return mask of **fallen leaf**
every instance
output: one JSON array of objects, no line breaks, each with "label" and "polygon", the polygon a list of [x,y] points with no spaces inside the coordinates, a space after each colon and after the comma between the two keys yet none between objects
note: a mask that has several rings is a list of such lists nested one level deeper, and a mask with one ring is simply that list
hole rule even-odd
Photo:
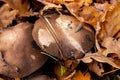
[{"label": "fallen leaf", "polygon": [[43,0],[38,0],[36,1],[40,2],[46,6],[40,11],[41,16],[42,14],[43,16],[43,12],[50,9],[54,8],[58,11],[62,9],[62,6],[54,4],[55,3],[51,3]]},{"label": "fallen leaf", "polygon": [[79,13],[81,13],[82,9],[81,11],[81,7],[85,5],[86,6],[88,6],[94,1],[90,0],[75,0],[75,1],[68,3],[64,3],[64,4],[73,16],[74,16],[79,20],[83,22],[84,22],[84,18],[81,17]]},{"label": "fallen leaf", "polygon": [[100,21],[103,22],[105,21],[105,17],[107,16],[107,12],[110,11],[112,11],[114,9],[114,5],[110,4],[107,2],[106,2],[102,4],[100,3],[95,3],[95,6],[94,6],[98,11],[100,15]]},{"label": "fallen leaf", "polygon": [[93,54],[89,53],[84,56],[86,57],[84,57],[80,60],[83,61],[85,63],[89,63],[93,62],[93,60],[103,63],[106,63],[116,68],[120,69],[120,64],[118,64],[114,63],[114,59],[113,59],[109,57],[104,56],[102,53],[96,52],[98,53],[91,53]]},{"label": "fallen leaf", "polygon": [[0,26],[2,27],[6,27],[10,24],[12,23],[12,22],[15,18],[18,12],[17,10],[10,10],[10,8],[8,4],[4,4],[0,9],[0,24],[1,22]]},{"label": "fallen leaf", "polygon": [[81,11],[77,12],[80,14],[77,16],[82,17],[83,17],[85,22],[89,23],[91,25],[96,29],[96,25],[97,25],[98,18],[100,15],[100,13],[94,8],[96,7],[90,6],[84,6]]},{"label": "fallen leaf", "polygon": [[102,64],[103,63],[96,62],[98,61],[94,61],[88,64],[88,66],[89,70],[96,73],[97,75],[101,76],[104,71]]},{"label": "fallen leaf", "polygon": [[22,16],[26,16],[28,12],[29,14],[30,10],[29,12],[30,5],[30,1],[28,0],[4,0],[5,2],[9,4],[9,6],[13,9],[19,10],[19,14]]},{"label": "fallen leaf", "polygon": [[61,65],[61,76],[65,75],[64,74],[67,70],[67,68],[66,67]]},{"label": "fallen leaf", "polygon": [[88,6],[94,1],[92,0],[83,0],[85,1],[84,4],[84,5]]},{"label": "fallen leaf", "polygon": [[99,38],[102,40],[104,40],[104,38],[109,37],[115,37],[115,39],[118,34],[119,34],[120,30],[120,3],[118,3],[114,8],[113,10],[107,12],[105,18],[105,22],[104,22],[102,26],[101,24],[102,27],[100,28],[102,28],[99,34]]},{"label": "fallen leaf", "polygon": [[71,80],[91,80],[91,77],[89,72],[88,72],[84,75],[81,71],[77,71],[76,73]]},{"label": "fallen leaf", "polygon": [[56,4],[64,4],[66,2],[72,2],[76,0],[44,0],[44,1]]},{"label": "fallen leaf", "polygon": [[74,16],[79,20],[83,22],[84,22],[84,19],[78,15],[78,14],[80,10],[80,6],[81,8],[84,2],[84,0],[77,0],[79,1],[68,3],[64,3],[64,4],[66,7],[70,12],[73,16]]},{"label": "fallen leaf", "polygon": [[111,37],[108,37],[104,39],[102,43],[102,46],[106,48],[105,53],[106,53],[105,56],[106,56],[110,53],[116,53],[120,59],[120,39],[117,40]]}]

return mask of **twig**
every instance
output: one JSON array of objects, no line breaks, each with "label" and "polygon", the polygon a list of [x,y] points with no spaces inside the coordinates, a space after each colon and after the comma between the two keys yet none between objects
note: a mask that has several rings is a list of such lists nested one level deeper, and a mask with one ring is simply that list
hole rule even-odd
[{"label": "twig", "polygon": [[119,70],[120,70],[120,69],[115,69],[113,70],[112,70],[108,72],[103,73],[102,76],[115,72]]},{"label": "twig", "polygon": [[76,70],[74,70],[71,74],[66,77],[65,80],[67,80],[74,76],[76,72]]}]

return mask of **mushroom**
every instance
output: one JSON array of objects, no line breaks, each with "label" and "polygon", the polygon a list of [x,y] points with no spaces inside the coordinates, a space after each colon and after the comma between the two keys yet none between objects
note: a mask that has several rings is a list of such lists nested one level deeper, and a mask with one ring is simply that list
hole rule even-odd
[{"label": "mushroom", "polygon": [[47,58],[45,55],[40,54],[41,50],[40,49],[35,47],[35,43],[32,37],[32,36],[31,32],[32,34],[33,25],[29,23],[25,22],[27,23],[20,23],[12,27],[2,30],[0,30],[0,74],[2,74],[6,76],[14,78],[17,77],[24,77],[30,74],[35,71],[39,68],[43,66],[42,65],[46,62]]},{"label": "mushroom", "polygon": [[95,35],[94,31],[90,25],[86,23],[83,23],[78,20],[72,16],[65,15],[61,15],[53,14],[52,15],[40,16],[40,19],[36,21],[32,34],[34,39],[38,45],[42,50],[51,55],[60,59],[79,59],[83,57],[88,51],[90,51],[94,44],[95,40]]}]

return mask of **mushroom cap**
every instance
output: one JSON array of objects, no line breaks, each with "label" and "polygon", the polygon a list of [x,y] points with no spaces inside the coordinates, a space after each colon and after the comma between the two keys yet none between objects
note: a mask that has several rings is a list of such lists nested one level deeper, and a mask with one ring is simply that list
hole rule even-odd
[{"label": "mushroom cap", "polygon": [[6,76],[14,78],[17,77],[24,77],[30,74],[35,71],[39,68],[46,62],[47,58],[47,57],[41,54],[40,55],[41,50],[34,47],[34,41],[32,37],[32,33],[33,25],[29,23],[20,23],[15,26],[8,28],[4,30],[0,31],[0,74],[2,74]]},{"label": "mushroom cap", "polygon": [[51,55],[55,56],[56,57],[62,59],[62,58],[67,59],[75,59],[83,57],[83,56],[86,52],[91,51],[89,50],[93,47],[95,40],[95,34],[93,30],[92,30],[90,25],[86,23],[82,23],[72,16],[64,15],[58,15],[54,14],[52,15],[48,15],[44,17],[41,16],[39,20],[37,20],[34,26],[33,32],[32,33],[33,37],[36,42],[41,48],[42,49]]}]

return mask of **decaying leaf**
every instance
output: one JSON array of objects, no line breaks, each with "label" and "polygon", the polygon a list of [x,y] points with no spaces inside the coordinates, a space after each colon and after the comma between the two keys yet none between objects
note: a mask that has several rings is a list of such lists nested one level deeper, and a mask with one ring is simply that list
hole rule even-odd
[{"label": "decaying leaf", "polygon": [[30,7],[30,3],[29,0],[4,0],[8,5],[9,3],[9,6],[13,9],[15,9],[19,11],[19,14],[25,16],[23,15],[27,15],[25,14],[29,11]]},{"label": "decaying leaf", "polygon": [[41,15],[43,15],[43,12],[46,10],[54,8],[58,11],[62,9],[62,6],[51,3],[48,2],[50,1],[47,2],[43,0],[36,0],[44,4],[45,6],[40,12]]},{"label": "decaying leaf", "polygon": [[105,18],[105,22],[103,26],[102,27],[101,31],[99,35],[99,38],[102,40],[104,40],[104,38],[109,37],[115,37],[119,34],[120,30],[120,3],[118,3],[114,8],[112,11],[108,11]]},{"label": "decaying leaf", "polygon": [[[49,54],[49,58],[50,57],[63,64],[65,67],[61,66],[57,76],[61,79],[60,73],[61,71],[61,76],[68,72],[72,76],[71,80],[90,80],[91,77],[89,73],[83,74],[79,71],[74,70],[81,60],[88,65],[89,70],[90,70],[101,76],[104,71],[105,71],[101,63],[106,63],[112,66],[112,67],[120,69],[120,0],[0,0],[6,2],[0,4],[0,73],[10,77],[22,77],[26,76],[30,74],[42,66],[47,59],[46,57],[41,54]],[[33,38],[37,44],[43,51],[39,50],[34,48],[33,44],[35,45]],[[11,25],[15,25],[10,29]],[[14,79],[18,80],[21,78],[16,78]],[[41,7],[36,7],[35,5],[39,6]],[[34,15],[35,12],[38,15]],[[68,76],[67,80],[70,77]],[[35,77],[37,78],[41,76]],[[56,14],[50,14],[55,13]],[[34,24],[34,28],[33,25],[31,25]],[[15,20],[15,24],[14,23]]]},{"label": "decaying leaf", "polygon": [[103,63],[96,62],[98,61],[94,61],[88,64],[88,66],[89,70],[96,73],[97,75],[101,76],[104,71],[102,64]]},{"label": "decaying leaf", "polygon": [[8,4],[4,4],[0,9],[0,27],[6,27],[12,23],[12,22],[15,18],[18,12],[17,10],[10,10],[10,8]]},{"label": "decaying leaf", "polygon": [[106,2],[102,4],[100,3],[95,3],[95,6],[94,6],[97,10],[99,13],[100,18],[100,22],[104,22],[105,21],[105,17],[106,17],[108,11],[112,11],[114,9],[114,5],[110,4],[107,2]]},{"label": "decaying leaf", "polygon": [[106,57],[109,53],[116,53],[117,54],[119,59],[120,59],[120,39],[117,40],[111,37],[107,37],[109,38],[105,38],[102,43],[102,46],[106,48],[105,52],[106,54],[105,53]]},{"label": "decaying leaf", "polygon": [[77,13],[79,17],[83,17],[85,22],[89,23],[90,24],[96,29],[97,21],[99,21],[98,18],[100,15],[100,14],[96,9],[95,7],[91,6],[84,6],[81,11],[77,11],[76,15]]},{"label": "decaying leaf", "polygon": [[83,21],[85,20],[81,17],[80,17],[78,13],[80,12],[80,8],[85,5],[85,6],[89,6],[93,1],[94,0],[51,0],[53,1],[49,0],[36,0],[40,2],[41,2],[46,5],[42,11],[43,13],[43,11],[48,9],[51,8],[55,8],[59,10],[60,9],[62,9],[62,6],[58,5],[54,5],[56,4],[60,4],[65,5],[72,15],[74,15],[78,20]]},{"label": "decaying leaf", "polygon": [[76,0],[42,0],[44,1],[56,4],[64,4],[66,2],[74,2]]},{"label": "decaying leaf", "polygon": [[85,57],[81,59],[84,63],[90,63],[94,60],[95,60],[102,63],[107,63],[116,68],[120,69],[120,64],[118,64],[114,63],[114,60],[112,58],[104,56],[102,53],[94,53],[92,54],[88,53],[88,55],[87,53]]},{"label": "decaying leaf", "polygon": [[71,80],[91,80],[91,76],[89,72],[88,72],[84,75],[81,71],[77,71],[76,73]]}]

